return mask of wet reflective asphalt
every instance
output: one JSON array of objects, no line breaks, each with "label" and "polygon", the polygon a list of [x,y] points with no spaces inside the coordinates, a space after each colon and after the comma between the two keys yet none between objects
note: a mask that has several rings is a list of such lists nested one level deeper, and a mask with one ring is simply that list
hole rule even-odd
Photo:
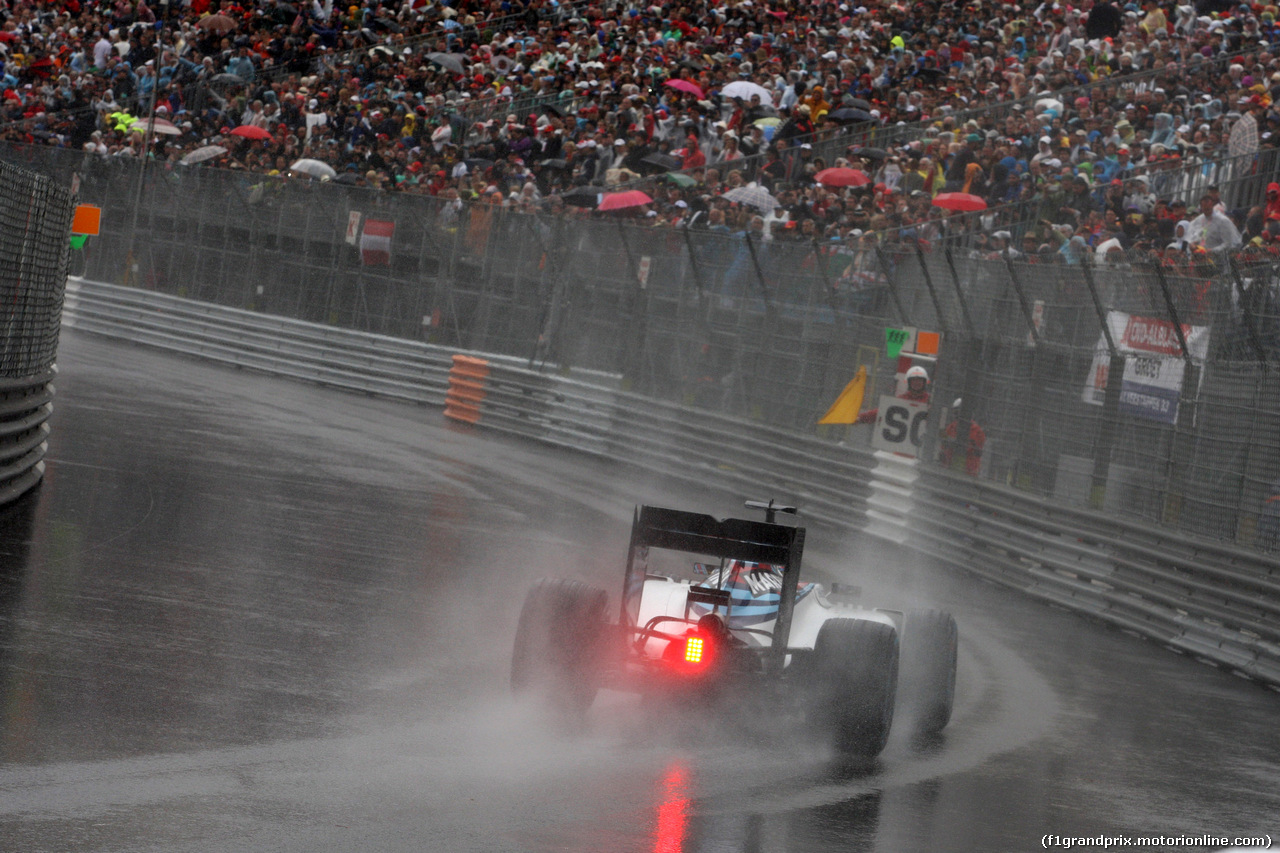
[{"label": "wet reflective asphalt", "polygon": [[616,590],[633,504],[646,501],[735,515],[744,496],[690,491],[577,456],[450,428],[439,411],[331,391],[68,333],[63,338],[47,475],[36,495],[0,513],[0,851],[43,851],[1014,851],[1042,849],[1042,836],[1280,835],[1280,695],[1139,640],[953,572],[811,529],[805,571],[863,585],[866,599],[885,606],[941,606],[956,613],[962,634],[957,711],[943,738],[927,745],[893,740],[879,760],[864,766],[843,765],[778,721],[652,717],[631,697],[604,692],[581,731],[562,732],[508,698],[505,679],[515,618],[527,584],[546,573],[573,576]]}]

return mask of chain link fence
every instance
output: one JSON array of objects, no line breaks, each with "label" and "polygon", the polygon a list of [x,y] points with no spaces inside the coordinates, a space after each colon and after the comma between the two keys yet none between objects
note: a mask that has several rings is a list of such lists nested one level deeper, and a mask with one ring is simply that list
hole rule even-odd
[{"label": "chain link fence", "polygon": [[[635,218],[571,218],[517,213],[497,205],[456,206],[432,197],[223,171],[152,166],[140,180],[136,163],[34,148],[4,152],[67,182],[78,174],[82,199],[104,206],[103,231],[72,265],[89,278],[359,330],[520,357],[547,370],[608,372],[635,391],[808,433],[862,365],[869,367],[868,403],[895,389],[898,360],[886,358],[885,327],[911,326],[943,333],[934,373],[934,418],[947,425],[954,398],[966,400],[957,426],[976,421],[986,434],[976,475],[1074,505],[1088,505],[1216,539],[1274,548],[1280,512],[1280,387],[1273,368],[1280,357],[1280,259],[1261,250],[1230,260],[1205,256],[1176,267],[1130,257],[1118,262],[1051,263],[979,255],[957,244],[838,243],[750,239],[740,234],[643,227]],[[354,216],[394,223],[389,264],[365,265]],[[868,426],[815,427],[828,440],[867,443]],[[923,454],[935,461],[947,442],[929,438]]]}]

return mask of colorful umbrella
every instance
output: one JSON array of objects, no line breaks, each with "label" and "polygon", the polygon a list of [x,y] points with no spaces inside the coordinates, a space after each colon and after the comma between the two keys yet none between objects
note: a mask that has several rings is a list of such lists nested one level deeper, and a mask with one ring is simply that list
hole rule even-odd
[{"label": "colorful umbrella", "polygon": [[705,94],[701,88],[695,84],[689,81],[681,79],[669,79],[663,84],[669,87],[682,92],[696,96],[697,100],[705,100]]},{"label": "colorful umbrella", "polygon": [[653,199],[643,192],[638,190],[623,191],[605,194],[597,209],[603,211],[619,210],[642,206],[652,203]]},{"label": "colorful umbrella", "polygon": [[[183,131],[171,122],[161,118],[154,118],[150,124],[150,129],[152,134],[163,135],[181,135]],[[137,119],[130,128],[130,132],[145,133],[147,129],[148,122],[142,119]]]},{"label": "colorful umbrella", "polygon": [[822,170],[815,175],[815,180],[824,186],[845,187],[858,187],[870,184],[872,179],[860,170],[849,168],[837,167]]},{"label": "colorful umbrella", "polygon": [[969,212],[986,209],[987,205],[984,199],[976,195],[960,192],[944,192],[934,196],[933,205],[945,209],[954,211]]},{"label": "colorful umbrella", "polygon": [[696,179],[689,175],[679,172],[671,172],[664,176],[664,179],[678,187],[684,188],[695,187],[698,183]]},{"label": "colorful umbrella", "polygon": [[264,128],[252,125],[241,125],[231,130],[229,134],[252,140],[263,140],[271,138],[271,133]]}]

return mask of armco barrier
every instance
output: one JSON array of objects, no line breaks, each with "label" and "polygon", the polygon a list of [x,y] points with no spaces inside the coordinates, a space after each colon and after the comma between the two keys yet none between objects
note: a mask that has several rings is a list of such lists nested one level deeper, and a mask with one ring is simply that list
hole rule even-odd
[{"label": "armco barrier", "polygon": [[[586,381],[527,370],[508,358],[463,356],[488,365],[482,393],[472,400],[477,427],[607,458],[674,479],[752,494],[770,493],[803,506],[806,519],[875,533],[1040,599],[1101,620],[1275,687],[1280,687],[1280,562],[1263,555],[1028,497],[1025,493],[926,465],[879,464],[868,451],[617,390],[599,376]],[[449,372],[457,354],[438,347],[344,331],[89,282],[69,284],[66,326],[364,392],[445,405]]]},{"label": "armco barrier", "polygon": [[913,547],[1045,601],[1080,612],[1259,681],[1280,686],[1280,563],[1261,554],[1215,543],[1194,540],[1153,527],[1143,527],[1099,513],[1064,507],[957,473],[928,469],[915,486],[916,509],[910,522]]}]

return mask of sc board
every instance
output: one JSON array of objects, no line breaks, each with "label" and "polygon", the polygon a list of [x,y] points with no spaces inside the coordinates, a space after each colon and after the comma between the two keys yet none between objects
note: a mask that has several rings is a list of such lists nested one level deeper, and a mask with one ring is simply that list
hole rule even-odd
[{"label": "sc board", "polygon": [[887,395],[880,398],[875,426],[872,438],[872,446],[878,450],[883,450],[913,457],[918,457],[924,438],[929,411],[928,403],[905,400]]}]

